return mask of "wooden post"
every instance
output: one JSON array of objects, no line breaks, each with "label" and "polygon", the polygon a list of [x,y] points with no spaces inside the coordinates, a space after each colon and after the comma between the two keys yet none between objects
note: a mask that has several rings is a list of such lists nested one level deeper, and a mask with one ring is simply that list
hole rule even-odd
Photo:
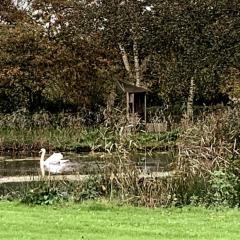
[{"label": "wooden post", "polygon": [[146,125],[147,120],[146,122],[147,119],[146,118],[146,108],[147,104],[146,97],[146,93],[144,93],[144,122]]},{"label": "wooden post", "polygon": [[127,119],[129,122],[129,94],[130,93],[126,92],[126,105],[127,103],[126,108],[126,113]]},{"label": "wooden post", "polygon": [[135,109],[135,93],[131,93],[132,95],[132,113],[134,117]]}]

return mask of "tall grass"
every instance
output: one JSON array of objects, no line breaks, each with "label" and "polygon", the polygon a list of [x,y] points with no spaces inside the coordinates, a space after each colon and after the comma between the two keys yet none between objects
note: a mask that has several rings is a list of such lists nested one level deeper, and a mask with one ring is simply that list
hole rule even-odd
[{"label": "tall grass", "polygon": [[49,149],[57,149],[67,151],[102,151],[111,152],[119,148],[130,150],[158,149],[162,148],[163,149],[174,143],[177,137],[177,131],[168,133],[147,133],[143,131],[137,132],[127,126],[115,124],[111,126],[98,125],[94,126],[87,126],[85,121],[80,114],[61,113],[56,115],[45,112],[36,113],[32,115],[23,110],[16,111],[17,112],[0,116],[0,151],[28,151],[38,150],[42,147]]},{"label": "tall grass", "polygon": [[[103,149],[110,152],[115,151],[115,157],[106,161],[100,175],[96,177],[90,178],[84,182],[75,182],[74,188],[70,188],[69,196],[76,201],[81,201],[87,199],[105,198],[111,200],[117,200],[121,202],[150,207],[163,206],[180,206],[189,204],[206,205],[226,205],[232,207],[240,206],[240,167],[239,169],[240,158],[238,150],[240,146],[240,122],[239,124],[240,111],[236,108],[216,112],[204,115],[195,122],[189,122],[179,127],[178,133],[171,133],[170,137],[171,141],[173,136],[178,149],[176,161],[172,162],[171,169],[175,175],[155,178],[145,176],[140,177],[140,169],[134,164],[129,157],[133,145],[138,147],[138,138],[143,144],[145,137],[147,142],[155,138],[157,143],[161,144],[161,135],[149,135],[145,133],[128,133],[109,128],[96,128],[91,130],[91,132],[84,128],[70,128],[67,133],[55,127],[47,136],[46,140],[50,146],[70,146],[73,142],[75,145],[86,143],[90,146],[92,150]],[[36,137],[42,132],[38,129],[39,132],[29,131],[29,137]],[[51,192],[51,185],[48,185],[47,193]],[[42,190],[40,185],[40,194]],[[68,143],[68,139],[72,139]]]},{"label": "tall grass", "polygon": [[175,168],[182,176],[179,180],[179,185],[183,189],[178,193],[182,198],[184,195],[185,202],[190,202],[192,199],[209,204],[214,203],[224,203],[228,205],[235,206],[239,206],[239,196],[240,192],[239,183],[240,172],[239,163],[240,158],[238,149],[240,145],[239,139],[240,129],[239,116],[240,118],[240,112],[238,108],[231,109],[230,108],[223,111],[217,111],[213,113],[205,115],[194,123],[188,125],[180,135],[177,141],[178,149],[178,157],[175,163]]},{"label": "tall grass", "polygon": [[[80,139],[83,135],[82,129],[71,129],[73,128],[57,129],[49,127],[44,129],[40,128],[29,128],[19,129],[13,128],[15,129],[4,128],[0,129],[0,134],[1,138],[0,143],[0,149],[3,151],[9,150],[14,151],[25,151],[30,152],[35,150],[39,150],[42,146],[48,149],[58,149],[71,150],[79,146]],[[82,147],[84,148],[84,144]]]},{"label": "tall grass", "polygon": [[155,178],[147,177],[139,178],[139,170],[128,158],[128,154],[123,156],[119,152],[119,157],[105,167],[104,178],[106,191],[110,199],[115,197],[124,202],[147,206],[167,206],[193,204],[216,205],[225,205],[235,207],[240,205],[240,157],[239,153],[240,141],[240,124],[239,122],[240,112],[238,108],[228,109],[204,115],[195,122],[190,122],[180,129],[176,142],[178,150],[176,161],[173,162],[171,168],[175,174],[173,176],[164,178]]}]

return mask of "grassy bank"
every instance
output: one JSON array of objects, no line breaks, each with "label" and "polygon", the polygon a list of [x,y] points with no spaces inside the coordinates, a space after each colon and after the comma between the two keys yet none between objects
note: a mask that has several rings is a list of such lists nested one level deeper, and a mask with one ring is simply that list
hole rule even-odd
[{"label": "grassy bank", "polygon": [[156,149],[154,150],[165,149],[174,146],[174,143],[177,137],[177,130],[172,132],[158,133],[134,132],[130,132],[126,134],[121,134],[119,131],[104,127],[90,128],[59,128],[47,127],[41,128],[37,127],[13,128],[8,127],[0,129],[0,150],[3,151],[26,151],[24,152],[38,151],[42,146],[50,150],[72,151],[77,152],[88,151],[112,151],[116,149],[123,148],[129,151],[135,150]]},{"label": "grassy bank", "polygon": [[205,239],[238,239],[240,232],[240,225],[239,221],[240,213],[237,209],[212,210],[201,208],[188,208],[154,209],[126,207],[119,207],[107,204],[93,203],[77,204],[66,206],[44,207],[41,206],[31,207],[14,203],[4,202],[0,202],[0,239],[17,239],[19,240],[38,239],[113,239],[118,240],[133,239]]},{"label": "grassy bank", "polygon": [[174,144],[177,138],[178,130],[174,130],[169,132],[149,133],[145,132],[143,127],[137,125],[137,129],[131,126],[127,122],[119,123],[117,122],[107,126],[104,123],[100,124],[94,125],[82,117],[81,113],[70,114],[72,113],[64,113],[52,114],[48,112],[30,113],[21,108],[19,111],[9,114],[0,114],[0,151],[22,151],[29,152],[34,150],[38,151],[42,146],[50,150],[73,151],[77,152],[88,151],[111,151],[115,149],[123,148],[126,150],[131,150],[160,149],[165,149]]}]

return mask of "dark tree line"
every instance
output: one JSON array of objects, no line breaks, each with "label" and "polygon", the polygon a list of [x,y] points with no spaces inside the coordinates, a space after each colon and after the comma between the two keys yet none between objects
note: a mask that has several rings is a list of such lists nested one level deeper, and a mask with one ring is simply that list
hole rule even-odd
[{"label": "dark tree line", "polygon": [[221,0],[217,1],[207,0],[184,1],[178,0],[147,0],[141,1],[131,0],[127,1],[109,0],[94,1],[36,0],[29,1],[29,7],[25,9],[18,8],[8,0],[3,0],[0,9],[0,111],[5,112],[14,111],[23,107],[31,111],[43,109],[54,111],[69,109],[76,111],[86,110],[97,111],[104,108],[111,109],[117,101],[115,80],[122,79],[128,80],[137,85],[146,85],[151,91],[148,98],[151,105],[181,106],[182,111],[186,111],[191,117],[194,104],[215,104],[239,97],[240,54],[240,1]]}]

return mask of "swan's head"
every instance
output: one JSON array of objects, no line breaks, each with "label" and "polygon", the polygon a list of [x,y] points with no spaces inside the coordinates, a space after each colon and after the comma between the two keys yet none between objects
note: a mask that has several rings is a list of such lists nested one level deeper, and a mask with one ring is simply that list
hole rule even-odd
[{"label": "swan's head", "polygon": [[46,150],[43,148],[42,148],[39,153],[46,153]]}]

